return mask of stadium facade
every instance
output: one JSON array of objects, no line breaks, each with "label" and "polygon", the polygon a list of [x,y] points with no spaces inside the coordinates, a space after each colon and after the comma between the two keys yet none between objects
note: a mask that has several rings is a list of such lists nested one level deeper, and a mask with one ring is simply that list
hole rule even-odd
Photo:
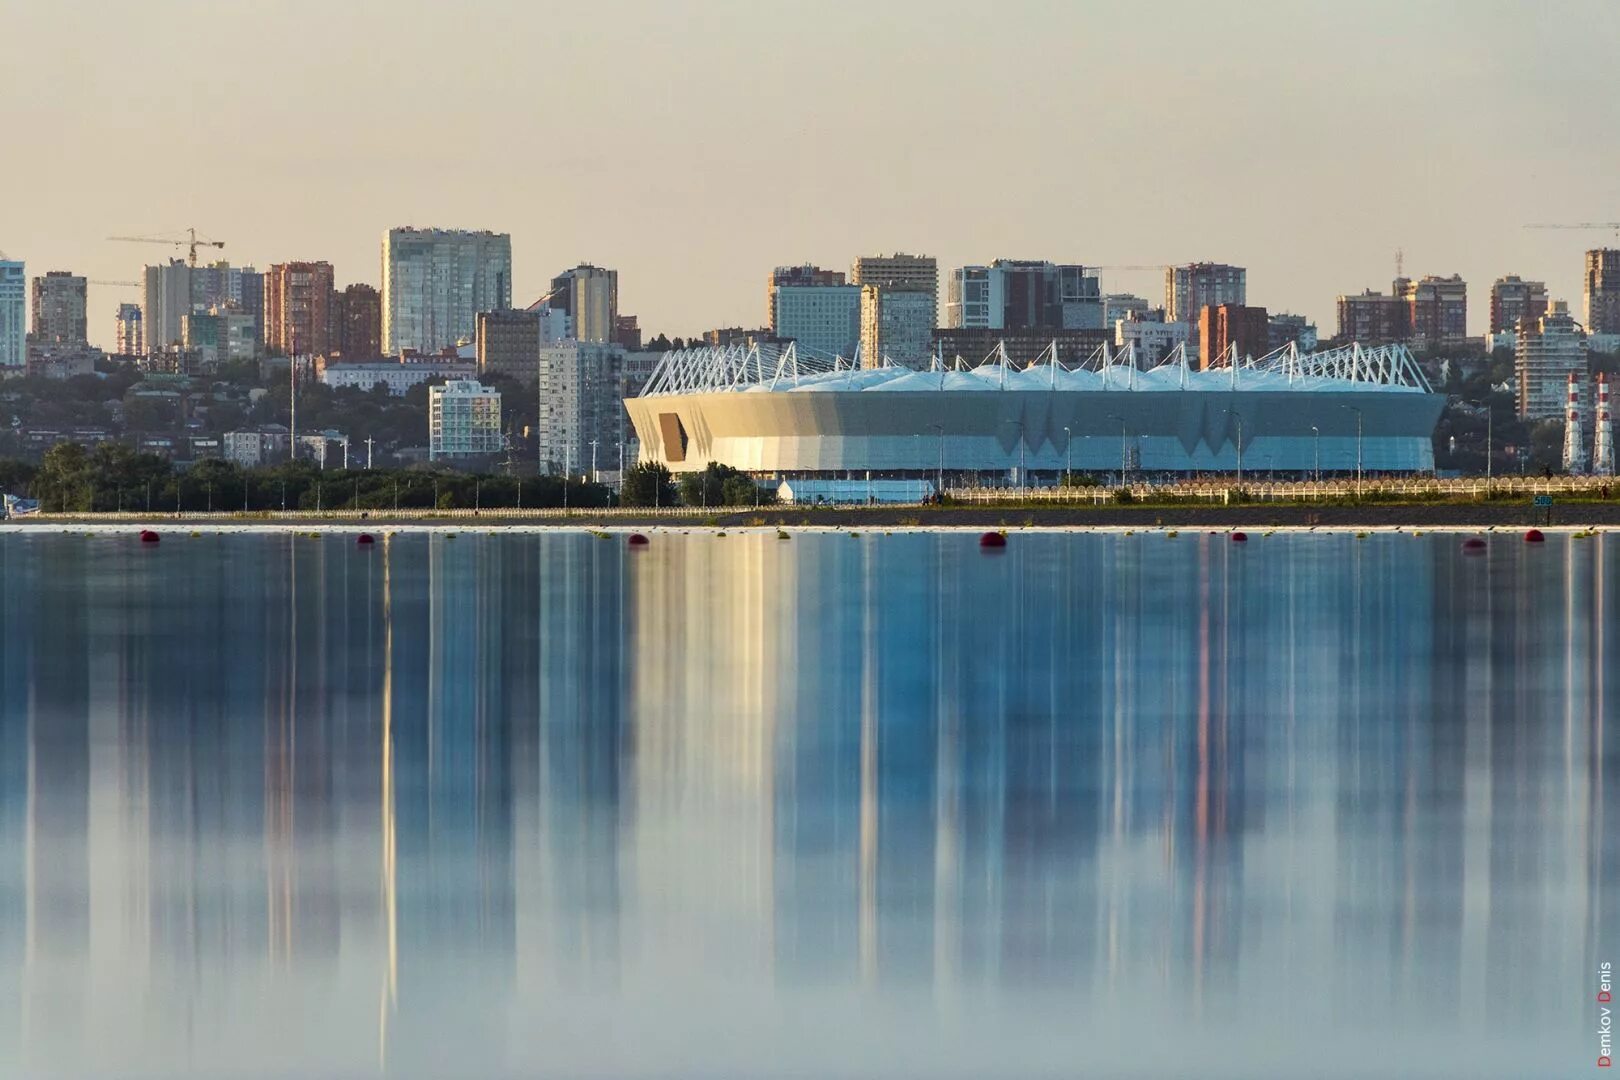
[{"label": "stadium facade", "polygon": [[812,357],[791,345],[675,350],[665,356],[639,396],[626,401],[644,459],[661,462],[675,472],[696,471],[715,461],[761,475],[934,474],[1028,475],[1131,471],[1174,473],[1233,472],[1301,474],[1364,471],[1418,473],[1434,470],[1432,435],[1443,405],[1404,346],[1349,346],[1305,355],[1291,345],[1260,358],[1197,371],[1179,351],[1155,367],[1139,367],[1134,353],[1100,349],[1083,364],[1065,365],[1050,351],[1027,366],[1012,365],[1002,349],[977,366],[933,360],[926,369],[887,365],[863,369],[858,359]]}]

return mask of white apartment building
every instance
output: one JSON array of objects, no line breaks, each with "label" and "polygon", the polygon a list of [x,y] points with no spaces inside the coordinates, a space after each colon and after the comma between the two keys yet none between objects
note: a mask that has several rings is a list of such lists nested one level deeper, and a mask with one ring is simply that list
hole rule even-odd
[{"label": "white apartment building", "polygon": [[380,384],[386,386],[391,396],[403,397],[410,388],[438,378],[460,381],[476,378],[477,366],[475,361],[432,359],[408,361],[389,360],[348,363],[318,363],[318,381],[332,388],[353,388],[368,392]]},{"label": "white apartment building", "polygon": [[879,368],[886,356],[893,364],[916,368],[926,368],[931,360],[936,298],[931,294],[867,285],[861,289],[861,346],[863,367]]},{"label": "white apartment building", "polygon": [[453,381],[429,388],[429,460],[498,454],[505,447],[501,426],[501,393],[470,379]]},{"label": "white apartment building", "polygon": [[625,410],[627,351],[611,343],[568,341],[539,348],[538,389],[537,458],[551,473],[578,476],[596,469],[617,469],[620,446],[627,437],[627,415]]},{"label": "white apartment building", "polygon": [[382,258],[382,350],[392,356],[407,348],[430,354],[475,338],[477,313],[511,308],[511,251],[509,234],[438,229],[393,228],[384,235]]},{"label": "white apartment building", "polygon": [[860,340],[861,324],[861,287],[849,285],[780,285],[773,287],[770,309],[775,318],[770,330],[778,337],[794,339],[801,347],[828,356],[852,357]]},{"label": "white apartment building", "polygon": [[1114,345],[1121,350],[1130,345],[1135,346],[1139,360],[1148,364],[1155,363],[1177,347],[1188,343],[1192,328],[1185,322],[1164,322],[1122,318],[1114,323]]},{"label": "white apartment building", "polygon": [[25,369],[28,307],[28,289],[24,262],[7,260],[0,256],[0,371],[18,373]]},{"label": "white apartment building", "polygon": [[1584,328],[1570,315],[1566,301],[1554,301],[1547,312],[1535,324],[1521,323],[1516,342],[1516,363],[1518,414],[1521,419],[1537,420],[1563,417],[1567,400],[1568,377],[1573,371],[1584,384],[1587,377],[1587,359],[1588,345]]}]

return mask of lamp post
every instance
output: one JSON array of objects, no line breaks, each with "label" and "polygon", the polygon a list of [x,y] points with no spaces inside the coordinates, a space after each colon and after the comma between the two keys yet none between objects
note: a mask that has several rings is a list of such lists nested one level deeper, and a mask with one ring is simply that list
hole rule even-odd
[{"label": "lamp post", "polygon": [[1066,457],[1065,480],[1065,487],[1072,486],[1072,432],[1070,427],[1066,426],[1063,428],[1066,437],[1065,444]]},{"label": "lamp post", "polygon": [[1362,495],[1363,463],[1363,414],[1360,408],[1343,404],[1341,407],[1355,413],[1357,420],[1356,478],[1356,496],[1359,501]]},{"label": "lamp post", "polygon": [[1314,464],[1314,481],[1319,484],[1321,479],[1319,439],[1319,427],[1312,424],[1313,438]]}]

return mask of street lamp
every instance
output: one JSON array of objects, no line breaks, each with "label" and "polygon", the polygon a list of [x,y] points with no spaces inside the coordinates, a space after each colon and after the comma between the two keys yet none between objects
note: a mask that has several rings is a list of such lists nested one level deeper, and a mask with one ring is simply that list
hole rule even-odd
[{"label": "street lamp", "polygon": [[1066,458],[1065,481],[1065,486],[1072,486],[1072,432],[1070,427],[1066,426],[1063,428],[1066,437],[1065,444]]},{"label": "street lamp", "polygon": [[1314,476],[1315,482],[1319,484],[1321,479],[1320,460],[1319,429],[1318,425],[1312,425],[1311,429],[1313,433],[1314,465]]},{"label": "street lamp", "polygon": [[1363,462],[1363,414],[1360,408],[1341,404],[1341,408],[1349,410],[1356,414],[1357,422],[1356,477],[1356,496],[1359,501],[1362,494]]}]

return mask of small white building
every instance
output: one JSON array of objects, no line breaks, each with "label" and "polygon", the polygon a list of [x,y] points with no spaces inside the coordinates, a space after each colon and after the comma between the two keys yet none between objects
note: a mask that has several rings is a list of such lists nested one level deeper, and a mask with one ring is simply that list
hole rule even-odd
[{"label": "small white building", "polygon": [[501,425],[501,393],[474,380],[457,380],[429,388],[429,460],[498,454],[504,447]]}]

